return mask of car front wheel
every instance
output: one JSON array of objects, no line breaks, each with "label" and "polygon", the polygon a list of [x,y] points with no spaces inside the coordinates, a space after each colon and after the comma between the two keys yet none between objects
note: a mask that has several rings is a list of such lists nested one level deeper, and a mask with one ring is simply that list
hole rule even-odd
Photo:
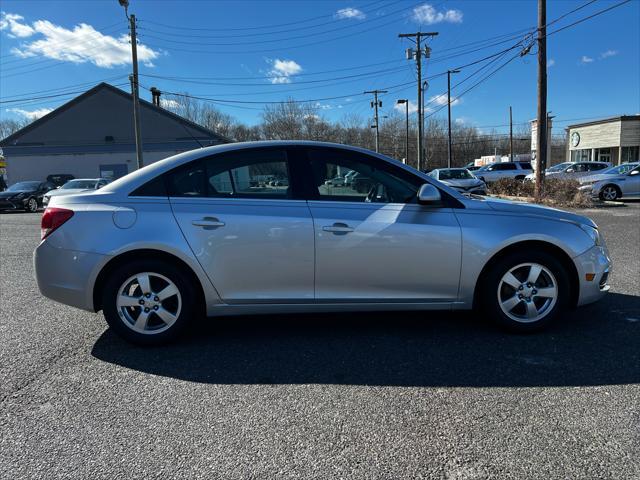
[{"label": "car front wheel", "polygon": [[194,315],[196,300],[192,283],[187,275],[179,268],[168,262],[153,260],[139,260],[122,265],[114,270],[106,281],[102,299],[103,311],[107,323],[119,336],[133,343],[145,345],[155,345],[162,344],[175,340],[184,329]]},{"label": "car front wheel", "polygon": [[26,211],[30,213],[34,213],[37,212],[38,206],[38,204],[37,199],[32,197],[33,198],[29,198],[25,207]]},{"label": "car front wheel", "polygon": [[620,191],[616,186],[612,185],[606,185],[601,191],[599,195],[601,200],[608,201],[614,201],[620,198]]},{"label": "car front wheel", "polygon": [[570,290],[568,276],[562,264],[553,255],[543,252],[517,252],[508,255],[496,262],[483,280],[481,299],[485,312],[502,326],[512,331],[521,332],[532,332],[545,327],[568,305]]}]

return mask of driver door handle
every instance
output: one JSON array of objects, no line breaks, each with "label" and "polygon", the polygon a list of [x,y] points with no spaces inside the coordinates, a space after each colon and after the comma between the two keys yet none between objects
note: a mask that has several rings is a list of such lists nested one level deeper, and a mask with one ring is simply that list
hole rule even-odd
[{"label": "driver door handle", "polygon": [[354,228],[348,226],[347,224],[339,222],[337,222],[330,226],[324,226],[323,225],[322,230],[327,232],[331,232],[335,234],[344,234],[349,233],[354,231]]},{"label": "driver door handle", "polygon": [[214,217],[204,217],[203,219],[197,220],[192,220],[192,225],[199,227],[208,228],[216,228],[225,226],[225,223],[221,221]]}]

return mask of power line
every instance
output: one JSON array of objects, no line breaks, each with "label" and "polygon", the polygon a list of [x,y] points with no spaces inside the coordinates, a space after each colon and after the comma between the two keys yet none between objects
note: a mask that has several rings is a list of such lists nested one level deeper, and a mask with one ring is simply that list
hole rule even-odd
[{"label": "power line", "polygon": [[[178,32],[164,32],[144,27],[145,22],[141,22],[144,26],[140,29],[158,34],[182,38],[220,38],[227,39],[231,38],[262,37],[268,35],[287,34],[298,31],[308,31],[312,29],[328,25],[335,25],[336,20],[331,14],[332,20],[318,24],[268,32],[248,33],[235,35],[231,34],[217,35],[206,35],[186,34],[182,31]],[[354,27],[371,22],[385,17],[382,15],[371,19],[340,26],[323,32],[313,33],[316,35],[337,31]],[[415,7],[415,5],[411,5],[387,14],[387,16]],[[378,8],[387,8],[391,6],[402,2],[404,0],[397,0]],[[297,37],[289,37],[280,40],[288,40],[294,38],[303,38],[309,35],[304,35]],[[235,45],[239,43],[225,44],[214,44],[216,43],[208,45]],[[266,43],[279,40],[270,40],[268,41],[261,41],[257,43]],[[367,11],[363,11],[365,15],[372,12]],[[249,42],[244,44],[252,44],[255,42]],[[203,45],[207,45],[206,43],[197,43]]]},{"label": "power line", "polygon": [[[251,27],[231,28],[217,28],[205,27],[201,28],[195,27],[183,27],[174,25],[170,25],[148,20],[144,22],[168,28],[180,30],[203,31],[235,31],[252,30],[283,27],[284,26],[297,25],[324,18],[332,17],[333,18],[335,14],[326,14],[288,23],[267,25]],[[362,6],[363,9],[378,3],[382,3],[383,0],[379,0]]]}]

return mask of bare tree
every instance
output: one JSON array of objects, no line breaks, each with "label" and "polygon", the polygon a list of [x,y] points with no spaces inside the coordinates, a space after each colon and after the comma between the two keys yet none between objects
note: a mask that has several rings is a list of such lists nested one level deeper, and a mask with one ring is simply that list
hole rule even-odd
[{"label": "bare tree", "polygon": [[29,121],[25,120],[20,121],[16,120],[8,119],[2,119],[0,122],[0,140],[6,138],[22,128],[30,123]]}]

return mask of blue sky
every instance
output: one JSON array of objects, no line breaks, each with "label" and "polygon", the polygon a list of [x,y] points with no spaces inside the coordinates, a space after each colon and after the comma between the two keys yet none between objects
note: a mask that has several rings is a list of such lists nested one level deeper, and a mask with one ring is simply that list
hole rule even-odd
[{"label": "blue sky", "polygon": [[[336,121],[347,115],[371,116],[370,97],[361,93],[375,88],[391,90],[383,98],[383,115],[391,113],[397,98],[408,98],[415,103],[415,63],[404,58],[409,41],[398,38],[398,32],[436,31],[440,34],[429,42],[433,57],[426,62],[426,75],[431,78],[427,92],[428,114],[445,117],[447,108],[436,111],[443,104],[447,70],[471,63],[527,40],[525,31],[535,26],[537,19],[537,1],[437,1],[421,2],[402,0],[364,1],[160,1],[130,0],[130,9],[139,19],[141,85],[216,99],[220,109],[251,125],[259,121],[263,101],[313,100],[325,117]],[[127,76],[131,69],[125,14],[116,0],[54,1],[2,0],[0,27],[0,117],[5,118],[32,118],[59,105],[102,79],[128,90]],[[575,119],[640,113],[640,0],[633,1],[548,37],[549,108],[558,119],[556,133]],[[537,61],[535,55],[517,56],[519,46],[503,55],[465,68],[451,80],[453,85],[486,66],[452,91],[455,98],[506,61],[515,57],[505,66],[455,101],[453,116],[457,122],[505,132],[509,105],[513,107],[515,123],[535,117]],[[549,26],[550,32],[609,7],[621,1],[549,1],[547,17],[550,22],[583,5],[590,3]],[[52,98],[27,99],[64,93]],[[149,100],[149,92],[143,89],[141,94]]]}]

